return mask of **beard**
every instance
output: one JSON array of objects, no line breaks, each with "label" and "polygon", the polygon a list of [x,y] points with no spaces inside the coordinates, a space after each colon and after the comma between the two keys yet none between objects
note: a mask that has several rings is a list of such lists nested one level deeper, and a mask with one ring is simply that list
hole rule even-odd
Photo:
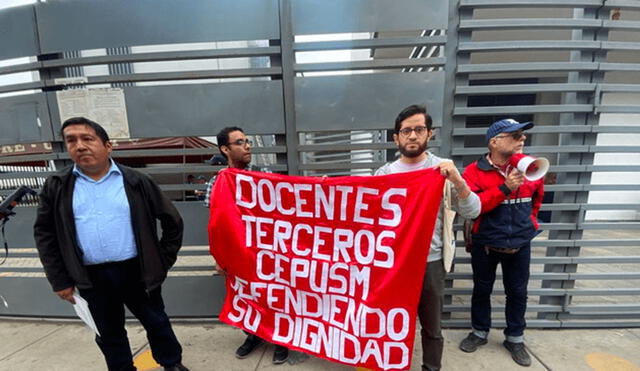
[{"label": "beard", "polygon": [[399,146],[399,152],[404,156],[409,158],[413,158],[417,157],[421,155],[426,151],[427,147],[427,142],[425,141],[424,143],[414,142],[409,144],[416,144],[419,146],[415,149],[410,150],[408,148],[407,150],[408,144],[403,145]]},{"label": "beard", "polygon": [[248,154],[244,154],[240,155],[236,154],[232,155],[231,158],[230,164],[232,163],[234,168],[235,167],[242,169],[246,168],[250,163],[252,158],[250,153]]}]

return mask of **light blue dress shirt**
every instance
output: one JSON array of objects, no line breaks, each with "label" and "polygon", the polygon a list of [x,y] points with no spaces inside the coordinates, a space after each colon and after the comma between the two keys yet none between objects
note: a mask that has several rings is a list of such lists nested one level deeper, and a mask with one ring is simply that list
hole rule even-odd
[{"label": "light blue dress shirt", "polygon": [[130,206],[124,188],[124,181],[121,171],[111,159],[111,166],[107,174],[97,182],[84,174],[76,165],[72,170],[76,177],[73,198],[73,210],[78,243],[83,253],[83,264],[89,265],[126,260],[137,256],[137,250],[131,222]]}]

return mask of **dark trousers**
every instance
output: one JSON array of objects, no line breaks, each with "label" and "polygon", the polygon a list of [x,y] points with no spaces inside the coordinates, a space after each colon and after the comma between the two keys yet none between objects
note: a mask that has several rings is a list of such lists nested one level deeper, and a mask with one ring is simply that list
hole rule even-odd
[{"label": "dark trousers", "polygon": [[530,245],[522,246],[519,251],[513,254],[508,254],[492,251],[486,252],[484,246],[474,245],[472,251],[472,264],[474,285],[472,299],[472,325],[475,330],[488,332],[491,326],[491,305],[490,298],[496,277],[497,264],[501,264],[503,276],[503,285],[505,289],[506,299],[505,313],[507,326],[503,333],[507,336],[516,337],[522,336],[526,325],[525,316],[527,301],[527,287],[529,279],[530,263]]},{"label": "dark trousers", "polygon": [[444,297],[443,295],[445,272],[442,259],[428,263],[424,276],[421,295],[418,308],[418,315],[421,327],[421,336],[423,359],[423,370],[440,370],[444,341],[441,330],[441,317]]},{"label": "dark trousers", "polygon": [[96,336],[96,342],[104,355],[109,371],[123,371],[134,370],[132,353],[125,328],[125,315],[124,304],[145,328],[153,357],[161,366],[172,366],[180,362],[182,349],[171,327],[168,317],[165,312],[160,287],[148,293],[142,281],[139,259],[135,258],[123,262],[109,263],[87,266],[93,288],[79,290],[82,297],[86,300],[99,332],[101,336]]},{"label": "dark trousers", "polygon": [[[252,341],[256,341],[258,340],[266,342],[265,340],[261,338],[254,334],[244,331],[247,335],[247,339]],[[285,350],[287,350],[287,348],[281,345],[275,344],[274,345],[275,347],[274,352]]]}]

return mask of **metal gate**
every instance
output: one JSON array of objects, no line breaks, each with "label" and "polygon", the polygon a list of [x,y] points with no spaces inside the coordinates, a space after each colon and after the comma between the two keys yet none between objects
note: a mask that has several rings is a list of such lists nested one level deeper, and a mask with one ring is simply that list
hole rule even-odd
[{"label": "metal gate", "polygon": [[[534,242],[528,318],[531,327],[640,326],[640,236],[638,232],[640,149],[640,103],[640,6],[635,1],[615,0],[457,0],[309,0],[181,1],[173,0],[103,1],[51,1],[0,10],[0,143],[3,153],[0,164],[44,162],[45,169],[1,172],[0,179],[41,179],[69,160],[60,143],[60,113],[69,111],[59,92],[89,92],[107,88],[123,93],[130,138],[211,137],[223,126],[240,125],[263,144],[254,149],[259,165],[290,174],[368,174],[397,155],[389,134],[396,113],[411,103],[425,103],[433,117],[438,135],[429,145],[436,154],[452,158],[461,169],[484,152],[483,133],[495,118],[509,117],[536,121],[527,151],[549,159],[558,182],[548,185],[544,231]],[[211,148],[115,150],[113,156],[124,161],[137,158],[140,170],[155,177],[186,219],[185,246],[164,288],[168,312],[175,317],[209,317],[217,315],[225,290],[208,254],[206,228],[208,211],[197,202],[184,199],[185,192],[203,191],[203,184],[185,184],[187,174],[209,176],[221,168],[186,160],[215,153]],[[37,259],[31,230],[36,208],[27,205],[6,227],[11,249],[7,264],[0,266],[0,292],[9,306],[0,306],[0,315],[60,317],[72,316],[71,309],[52,294]],[[447,327],[468,327],[471,284],[470,257],[459,248],[455,271],[447,279]],[[32,143],[53,143],[49,151],[28,155]],[[183,159],[154,165],[139,159],[170,157]],[[496,297],[493,308],[500,326],[503,303]]]}]

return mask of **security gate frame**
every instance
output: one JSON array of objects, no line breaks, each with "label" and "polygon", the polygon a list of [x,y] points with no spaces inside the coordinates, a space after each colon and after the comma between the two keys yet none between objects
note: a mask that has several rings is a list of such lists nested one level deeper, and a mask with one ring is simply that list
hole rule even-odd
[{"label": "security gate frame", "polygon": [[[48,160],[59,166],[70,163],[58,133],[61,122],[56,91],[107,86],[123,88],[132,138],[211,136],[229,124],[241,125],[249,134],[273,138],[273,145],[255,148],[254,153],[272,155],[276,160],[268,165],[272,170],[289,174],[366,173],[395,157],[395,145],[388,134],[398,111],[411,103],[425,103],[434,118],[437,136],[429,145],[436,154],[453,159],[460,169],[485,152],[481,141],[488,122],[499,117],[530,115],[549,123],[532,129],[534,139],[527,151],[550,158],[559,183],[547,187],[555,196],[542,210],[552,211],[551,221],[540,225],[546,236],[535,240],[528,320],[530,327],[640,327],[640,257],[638,237],[620,238],[610,231],[637,231],[638,221],[601,222],[586,220],[588,210],[640,210],[640,203],[589,203],[590,191],[628,192],[640,190],[639,184],[594,184],[591,174],[605,172],[639,172],[640,165],[599,165],[593,160],[600,153],[638,154],[640,145],[599,145],[598,136],[612,134],[640,135],[632,115],[640,113],[640,104],[619,105],[610,97],[640,94],[640,81],[610,82],[610,76],[640,71],[640,57],[626,63],[614,62],[611,55],[639,50],[639,42],[617,41],[610,36],[617,31],[640,35],[640,21],[610,19],[619,11],[640,12],[638,2],[621,0],[451,0],[258,0],[182,1],[172,0],[104,1],[56,1],[0,10],[0,60],[27,56],[30,60],[0,67],[0,77],[27,72],[39,76],[31,82],[0,85],[0,93],[18,93],[22,95],[0,97],[0,144],[10,149],[27,143],[52,142],[52,153],[0,158],[0,164]],[[208,256],[206,226],[209,211],[193,202],[175,201],[185,220],[185,247],[164,288],[168,311],[173,317],[212,318],[219,312],[225,289]],[[26,206],[6,227],[11,247],[9,263],[0,267],[0,293],[10,306],[0,306],[0,316],[72,317],[71,308],[53,295],[39,265],[20,264],[37,258],[31,233],[36,206]],[[457,270],[447,278],[446,327],[469,326],[470,260],[458,241]],[[301,63],[304,53],[369,50],[369,57],[359,60]],[[190,70],[138,72],[140,64],[174,62],[210,61],[212,66]],[[140,169],[154,176],[218,171],[208,165],[175,164],[169,167]],[[115,151],[113,157],[210,154],[210,149],[173,149],[169,150]],[[561,33],[553,40],[520,39],[495,41],[492,37],[520,31]],[[50,171],[1,172],[0,180],[44,178]],[[536,103],[522,105],[500,105],[501,97],[535,93]],[[622,264],[624,271],[583,272],[578,268],[597,264]],[[600,126],[602,113],[630,116],[623,124]],[[532,52],[560,54],[561,61],[529,61]],[[163,183],[166,192],[199,190],[195,185]],[[586,254],[590,249],[631,251],[631,256]],[[494,102],[470,106],[470,97],[497,97]],[[88,67],[108,66],[108,73],[85,75]],[[593,231],[608,231],[609,238],[592,238]],[[569,16],[559,18],[544,12],[550,9]],[[508,14],[539,14],[526,19]],[[502,312],[504,305],[498,301],[492,310]],[[179,51],[169,44],[192,45]],[[605,281],[604,287],[590,287],[595,281]],[[502,54],[509,62],[486,56]],[[526,77],[533,82],[508,83]],[[91,55],[90,50],[105,50],[102,55]],[[367,132],[363,143],[353,139]],[[160,51],[145,49],[138,46],[156,46]],[[326,36],[339,33],[344,39]],[[363,151],[376,156],[359,156]]]}]

